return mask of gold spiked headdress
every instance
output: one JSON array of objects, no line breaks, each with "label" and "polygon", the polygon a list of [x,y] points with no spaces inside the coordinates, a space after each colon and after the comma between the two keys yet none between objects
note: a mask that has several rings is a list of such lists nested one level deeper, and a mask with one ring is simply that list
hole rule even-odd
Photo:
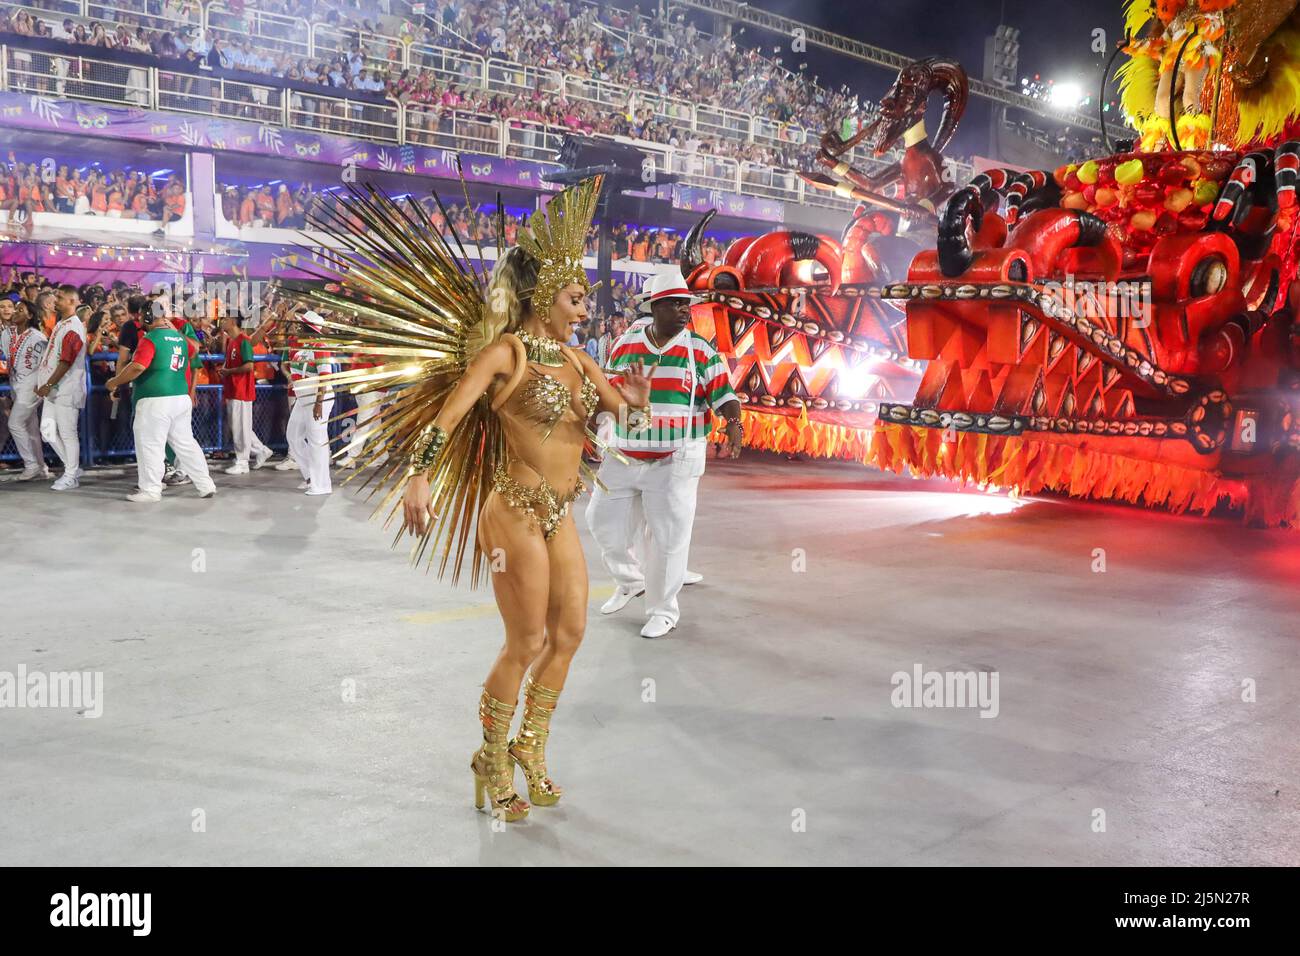
[{"label": "gold spiked headdress", "polygon": [[573,283],[580,283],[588,293],[593,288],[582,265],[586,239],[594,216],[603,177],[595,176],[552,196],[545,209],[534,212],[529,219],[528,228],[518,233],[518,244],[541,263],[537,284],[532,293],[532,307],[535,313],[544,319],[560,290]]},{"label": "gold spiked headdress", "polygon": [[[305,269],[323,284],[284,283],[292,298],[320,314],[321,335],[312,334],[305,344],[329,351],[345,369],[315,380],[355,394],[384,390],[390,392],[360,457],[362,467],[387,459],[364,479],[388,525],[400,511],[410,458],[476,354],[487,345],[486,266],[476,273],[458,236],[443,238],[423,206],[411,199],[401,204],[373,187],[348,185],[349,194],[312,210],[308,223],[336,241],[319,270]],[[442,551],[437,572],[443,577],[450,566],[454,584],[472,547],[472,583],[476,586],[488,563],[477,542],[470,543],[472,525],[492,487],[492,475],[505,454],[504,431],[485,394],[450,434],[429,475],[435,521],[413,550],[413,560]],[[520,244],[542,261],[537,289],[532,290],[534,306],[543,316],[557,292],[573,281],[587,282],[580,257],[599,191],[599,180],[587,180],[554,196],[545,212],[534,213]],[[502,249],[504,212],[498,195],[497,242]],[[450,220],[438,195],[432,197]]]}]

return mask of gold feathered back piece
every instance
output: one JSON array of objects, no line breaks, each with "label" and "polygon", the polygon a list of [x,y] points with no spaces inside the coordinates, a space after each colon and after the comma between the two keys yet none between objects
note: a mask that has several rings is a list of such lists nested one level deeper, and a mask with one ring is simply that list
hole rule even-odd
[{"label": "gold feathered back piece", "polygon": [[[355,394],[391,389],[387,402],[373,420],[357,472],[384,459],[365,479],[388,528],[400,511],[412,445],[431,423],[485,341],[487,271],[472,269],[465,247],[453,232],[454,247],[435,227],[424,207],[411,199],[402,204],[370,185],[349,187],[332,205],[318,204],[309,217],[309,227],[329,235],[340,248],[329,251],[323,271],[306,270],[324,284],[284,283],[292,298],[320,314],[321,334],[308,337],[303,344],[329,351],[344,369],[313,380]],[[503,429],[484,394],[451,433],[430,481],[433,506],[438,518],[412,550],[412,561],[439,553],[438,576],[450,569],[456,584],[471,548],[470,536],[477,515],[491,489],[493,472],[506,453]],[[534,213],[519,243],[543,261],[537,290],[531,290],[535,302],[556,281],[551,297],[571,281],[587,281],[580,262],[600,183],[587,180],[554,196],[545,212]],[[477,587],[488,563],[476,539],[472,545],[472,585]],[[498,250],[503,251],[503,213],[498,196]]]}]

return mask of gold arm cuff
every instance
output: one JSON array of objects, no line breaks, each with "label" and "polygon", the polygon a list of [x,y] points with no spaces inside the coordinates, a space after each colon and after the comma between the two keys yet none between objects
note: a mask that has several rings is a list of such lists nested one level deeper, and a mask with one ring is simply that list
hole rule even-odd
[{"label": "gold arm cuff", "polygon": [[412,447],[408,474],[411,476],[426,473],[433,468],[448,439],[448,433],[438,425],[430,424],[424,428]]}]

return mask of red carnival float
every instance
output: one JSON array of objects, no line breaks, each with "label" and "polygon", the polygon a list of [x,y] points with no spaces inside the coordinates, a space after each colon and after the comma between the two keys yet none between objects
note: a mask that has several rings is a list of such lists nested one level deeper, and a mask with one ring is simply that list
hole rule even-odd
[{"label": "red carnival float", "polygon": [[[1128,7],[1131,62],[1120,71],[1125,108],[1141,135],[1141,148],[1046,172],[988,171],[951,195],[939,214],[937,246],[916,254],[904,278],[883,281],[866,265],[811,299],[830,318],[817,332],[851,332],[839,317],[883,314],[892,302],[905,308],[906,354],[927,364],[912,402],[882,401],[866,460],[891,470],[947,477],[1031,493],[1043,490],[1204,513],[1225,502],[1261,524],[1300,524],[1300,329],[1296,325],[1297,224],[1295,190],[1300,159],[1300,21],[1294,1],[1168,0],[1154,6],[1140,0]],[[696,283],[713,289],[731,327],[755,311],[740,291],[722,294],[718,274],[707,274]],[[767,305],[783,323],[790,311],[782,288]],[[740,285],[784,280],[770,271],[750,277],[741,270]],[[855,189],[871,186],[845,175]]]}]

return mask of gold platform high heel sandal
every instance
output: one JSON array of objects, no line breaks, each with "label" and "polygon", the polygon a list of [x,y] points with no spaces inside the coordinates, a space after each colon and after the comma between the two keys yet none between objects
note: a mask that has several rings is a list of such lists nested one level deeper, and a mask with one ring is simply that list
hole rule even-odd
[{"label": "gold platform high heel sandal", "polygon": [[513,789],[514,769],[508,749],[509,729],[516,707],[494,698],[484,690],[480,701],[479,714],[483,729],[484,745],[472,756],[471,767],[475,780],[475,805],[481,811],[485,805],[485,795],[490,794],[493,816],[499,812],[506,822],[517,822],[528,816],[529,806]]},{"label": "gold platform high heel sandal", "polygon": [[551,781],[546,772],[545,747],[551,718],[560,692],[539,685],[530,675],[525,688],[524,709],[519,735],[509,742],[508,756],[522,769],[526,780],[529,798],[535,806],[552,806],[558,802],[563,791]]}]

